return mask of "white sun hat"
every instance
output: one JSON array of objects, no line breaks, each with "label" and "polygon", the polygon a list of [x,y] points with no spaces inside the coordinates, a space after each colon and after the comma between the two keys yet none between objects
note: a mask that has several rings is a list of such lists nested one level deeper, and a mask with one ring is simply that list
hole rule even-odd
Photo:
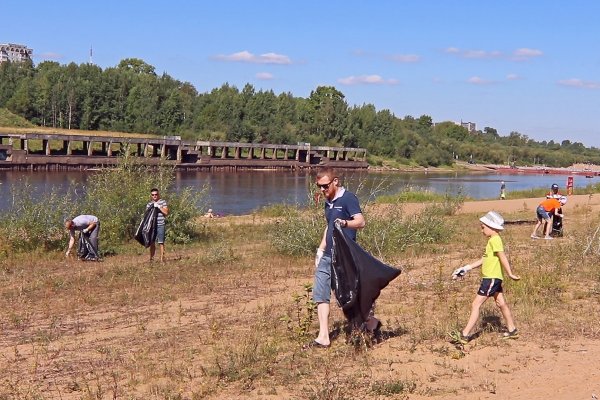
[{"label": "white sun hat", "polygon": [[487,214],[480,218],[480,221],[489,227],[493,229],[499,230],[503,230],[504,219],[503,218],[500,214],[494,211],[491,211],[487,213]]}]

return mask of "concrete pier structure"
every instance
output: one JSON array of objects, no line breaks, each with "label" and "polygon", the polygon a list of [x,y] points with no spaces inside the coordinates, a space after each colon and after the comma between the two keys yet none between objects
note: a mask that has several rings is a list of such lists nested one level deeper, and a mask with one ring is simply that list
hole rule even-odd
[{"label": "concrete pier structure", "polygon": [[366,149],[322,146],[312,146],[308,143],[300,143],[296,145],[282,144],[247,143],[208,141],[186,141],[176,136],[168,136],[152,138],[106,136],[28,133],[22,134],[0,133],[0,168],[46,170],[85,169],[116,165],[121,157],[126,155],[136,157],[146,164],[170,163],[181,169],[297,169],[321,166],[331,166],[337,168],[361,169],[369,167],[366,158]]}]

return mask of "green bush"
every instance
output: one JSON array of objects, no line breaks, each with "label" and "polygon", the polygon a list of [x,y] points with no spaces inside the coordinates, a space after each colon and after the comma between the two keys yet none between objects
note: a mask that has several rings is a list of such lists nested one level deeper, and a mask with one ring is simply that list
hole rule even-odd
[{"label": "green bush", "polygon": [[[362,207],[366,222],[366,227],[358,233],[358,242],[365,249],[378,257],[384,257],[402,252],[411,247],[423,244],[443,242],[449,239],[453,232],[452,226],[447,222],[445,217],[454,214],[462,204],[463,196],[436,195],[436,198],[441,200],[428,206],[422,211],[412,215],[404,215],[402,203],[398,202],[385,213],[367,211],[371,208],[366,201]],[[310,206],[306,208],[298,208],[286,207],[273,228],[271,238],[273,244],[279,252],[289,255],[312,255],[320,242],[326,225],[323,212],[322,203],[315,204],[312,200],[315,194],[312,185],[309,189]],[[366,195],[363,187],[359,185],[356,190],[364,198],[373,198],[372,192]]]},{"label": "green bush", "polygon": [[198,235],[194,228],[201,209],[206,208],[208,188],[204,187],[197,193],[188,188],[178,193],[171,190],[175,177],[174,167],[164,164],[153,166],[143,165],[131,158],[123,157],[117,167],[104,169],[88,178],[87,184],[82,189],[85,194],[83,198],[76,199],[75,191],[80,189],[74,184],[66,194],[53,190],[43,200],[34,200],[31,186],[23,185],[13,193],[13,203],[11,209],[0,217],[0,232],[11,244],[11,248],[18,251],[29,250],[41,246],[45,249],[53,250],[65,247],[66,243],[64,220],[82,214],[93,214],[100,219],[100,250],[103,255],[115,253],[124,242],[132,239],[150,198],[150,190],[155,187],[161,192],[161,197],[168,201],[167,238],[174,243],[187,243]]},{"label": "green bush", "polygon": [[66,248],[64,221],[77,208],[73,187],[65,193],[60,193],[57,189],[53,189],[41,199],[35,199],[35,190],[25,179],[21,184],[12,186],[12,201],[10,209],[0,216],[0,236],[7,246],[14,251],[29,251],[37,249],[54,250],[61,248]]},{"label": "green bush", "polygon": [[365,214],[367,225],[359,235],[358,241],[364,249],[378,257],[385,258],[419,245],[444,242],[450,238],[453,232],[452,226],[446,221],[445,217],[447,210],[444,203],[430,205],[420,212],[412,215],[405,215],[401,203],[385,214],[372,213]]},{"label": "green bush", "polygon": [[325,227],[325,221],[323,212],[322,203],[314,200],[318,193],[315,186],[308,184],[307,190],[308,194],[308,207],[292,206],[283,207],[277,211],[279,215],[275,224],[270,230],[272,243],[277,250],[283,254],[290,255],[310,255],[315,253],[316,247],[320,244]]},{"label": "green bush", "polygon": [[83,203],[84,213],[93,213],[101,220],[101,250],[106,253],[113,253],[123,242],[132,238],[140,222],[146,206],[150,199],[150,192],[153,187],[159,189],[162,198],[166,200],[169,208],[169,214],[167,218],[167,238],[176,243],[182,243],[189,242],[195,235],[192,222],[200,215],[200,209],[197,204],[203,205],[208,191],[206,187],[198,192],[192,192],[189,188],[177,193],[171,190],[175,177],[174,167],[163,163],[157,166],[150,166],[141,164],[133,158],[124,157],[116,168],[105,169],[90,178],[86,190],[86,199]]}]

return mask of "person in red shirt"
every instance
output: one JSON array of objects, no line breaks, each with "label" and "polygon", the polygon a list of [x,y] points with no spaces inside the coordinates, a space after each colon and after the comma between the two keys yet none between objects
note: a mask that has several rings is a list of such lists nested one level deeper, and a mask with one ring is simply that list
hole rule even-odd
[{"label": "person in red shirt", "polygon": [[559,192],[559,186],[555,183],[551,185],[551,191],[546,194],[546,198],[548,199],[553,198],[558,200],[559,199],[564,196],[563,195],[563,194]]},{"label": "person in red shirt", "polygon": [[559,209],[566,204],[567,198],[563,196],[558,199],[552,198],[544,200],[539,204],[536,210],[536,213],[538,221],[532,233],[531,238],[538,239],[537,232],[539,227],[545,222],[546,224],[544,239],[554,239],[550,236],[550,232],[552,228],[551,218],[555,215],[560,216],[562,219],[563,214],[559,213]]}]

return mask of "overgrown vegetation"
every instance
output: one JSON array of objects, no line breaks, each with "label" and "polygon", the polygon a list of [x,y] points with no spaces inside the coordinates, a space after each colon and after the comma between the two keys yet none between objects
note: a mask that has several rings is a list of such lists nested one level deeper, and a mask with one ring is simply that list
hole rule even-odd
[{"label": "overgrown vegetation", "polygon": [[0,236],[4,237],[13,251],[25,251],[42,247],[45,250],[55,250],[65,247],[64,221],[80,214],[93,214],[100,219],[100,249],[103,254],[114,254],[118,248],[133,237],[149,199],[150,190],[156,186],[168,201],[170,212],[168,218],[167,238],[172,243],[188,243],[199,234],[194,221],[206,207],[207,187],[199,191],[193,191],[188,188],[178,192],[172,190],[175,176],[173,167],[164,164],[154,167],[141,164],[134,158],[121,158],[118,167],[104,169],[90,176],[85,186],[72,185],[66,193],[60,193],[55,189],[50,191],[47,196],[38,201],[33,189],[25,180],[23,185],[14,185],[12,196],[13,200],[11,207],[0,216]]},{"label": "overgrown vegetation", "polygon": [[[437,195],[427,192],[420,192],[410,189],[393,196],[382,196],[383,200],[378,197],[373,204],[387,203],[385,209],[379,207],[376,212],[369,212],[371,202],[365,200],[362,208],[368,225],[360,232],[358,241],[367,250],[383,258],[387,258],[403,252],[408,248],[427,244],[443,242],[451,237],[453,229],[446,221],[444,217],[455,213],[463,202],[463,196]],[[322,203],[312,203],[306,209],[288,208],[284,209],[278,215],[277,222],[272,234],[272,240],[275,248],[283,254],[292,255],[305,255],[314,254],[315,248],[320,242],[325,226]],[[403,212],[403,203],[416,200],[423,202],[430,202],[429,206],[417,213],[408,215]],[[368,199],[372,194],[362,194]],[[314,191],[308,196],[314,199]],[[359,187],[356,192],[365,192]],[[393,199],[393,203],[386,202]]]}]

